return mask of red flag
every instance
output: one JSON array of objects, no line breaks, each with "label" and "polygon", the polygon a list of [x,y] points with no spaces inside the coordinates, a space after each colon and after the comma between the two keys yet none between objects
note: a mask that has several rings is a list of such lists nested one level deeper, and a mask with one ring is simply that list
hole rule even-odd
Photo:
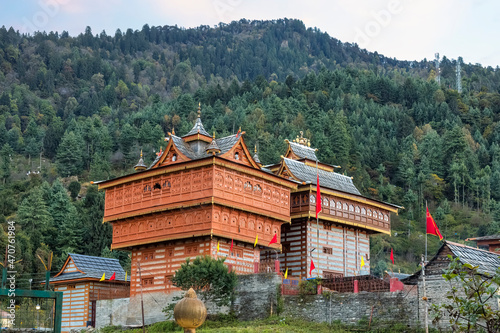
[{"label": "red flag", "polygon": [[116,272],[114,272],[110,278],[109,281],[115,280],[116,276],[115,278]]},{"label": "red flag", "polygon": [[233,246],[233,240],[232,238],[231,243],[230,252],[232,252]]},{"label": "red flag", "polygon": [[427,207],[426,218],[426,224],[427,234],[435,235],[439,237],[440,240],[444,239],[443,238],[435,222],[428,209]]},{"label": "red flag", "polygon": [[322,211],[322,207],[321,196],[319,178],[319,173],[317,176],[317,186],[316,203],[316,219],[318,218],[318,214]]},{"label": "red flag", "polygon": [[312,277],[312,272],[315,268],[315,266],[312,259],[311,260],[310,269],[309,273]]},{"label": "red flag", "polygon": [[391,251],[390,258],[391,259],[393,266],[394,264],[394,259],[393,250],[391,247]]},{"label": "red flag", "polygon": [[270,245],[274,243],[277,243],[277,234],[275,233],[272,239],[269,244]]}]

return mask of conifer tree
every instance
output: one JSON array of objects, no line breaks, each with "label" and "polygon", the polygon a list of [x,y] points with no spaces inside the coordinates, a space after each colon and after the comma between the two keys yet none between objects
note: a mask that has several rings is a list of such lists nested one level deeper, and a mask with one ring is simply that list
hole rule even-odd
[{"label": "conifer tree", "polygon": [[56,162],[58,170],[61,176],[65,177],[79,174],[82,170],[83,165],[82,162],[83,162],[81,150],[81,146],[82,142],[81,138],[72,131],[65,133],[62,139],[57,151]]}]

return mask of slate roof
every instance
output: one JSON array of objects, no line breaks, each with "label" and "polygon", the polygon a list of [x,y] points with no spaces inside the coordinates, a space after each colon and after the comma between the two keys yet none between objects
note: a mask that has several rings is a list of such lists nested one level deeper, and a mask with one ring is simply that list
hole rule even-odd
[{"label": "slate roof", "polygon": [[229,151],[237,142],[242,134],[238,135],[235,134],[230,136],[224,137],[217,139],[216,140],[218,146],[221,150],[221,154],[223,154]]},{"label": "slate roof", "polygon": [[294,154],[301,158],[304,158],[315,161],[319,161],[318,160],[316,156],[315,149],[305,146],[304,145],[292,142],[289,142],[290,147]]},{"label": "slate roof", "polygon": [[498,234],[496,235],[491,235],[479,237],[471,238],[466,239],[466,240],[470,241],[474,241],[491,240],[498,240],[500,239],[500,235]]},{"label": "slate roof", "polygon": [[[205,158],[209,156],[205,150],[200,151],[198,154],[193,151],[188,143],[187,143],[180,137],[174,136],[176,135],[171,135],[173,143],[180,152],[185,155],[192,160],[195,160]],[[234,134],[229,136],[220,138],[215,140],[217,145],[221,151],[221,152],[215,155],[220,155],[225,153],[229,151],[238,141],[241,134],[239,135]],[[161,156],[157,156],[155,160],[151,164],[148,168],[148,170],[150,169],[160,160]]]},{"label": "slate roof", "polygon": [[362,195],[353,183],[351,178],[334,172],[329,172],[321,169],[317,170],[315,167],[309,166],[304,163],[290,159],[284,157],[284,162],[292,174],[299,179],[303,181],[308,181],[317,186],[317,171],[320,179],[320,187],[323,187],[348,193],[358,195]]},{"label": "slate roof", "polygon": [[500,263],[499,254],[480,249],[475,248],[452,242],[446,241],[444,242],[450,249],[455,256],[460,258],[460,260],[463,264],[467,263],[473,266],[478,266],[478,271],[481,273],[494,274],[497,268],[500,267]]},{"label": "slate roof", "polygon": [[[500,263],[499,254],[476,248],[471,247],[461,244],[448,241],[444,241],[442,245],[434,257],[428,262],[426,266],[431,262],[435,260],[442,251],[444,247],[448,247],[452,253],[454,257],[458,257],[461,263],[463,264],[467,263],[473,266],[478,266],[478,272],[481,274],[493,275],[498,267],[500,267]],[[421,269],[410,276],[404,279],[403,283],[411,284],[415,284],[421,273]]]},{"label": "slate roof", "polygon": [[193,128],[185,135],[182,137],[186,137],[195,134],[199,133],[203,135],[211,137],[205,129],[201,121],[201,119],[202,118],[198,117]]},{"label": "slate roof", "polygon": [[[104,272],[107,281],[115,271],[115,279],[118,281],[125,281],[125,272],[120,264],[118,259],[114,259],[69,253],[68,255],[73,261],[75,265],[81,272],[63,273],[56,277],[51,277],[50,282],[54,282],[66,280],[70,280],[90,278],[100,279]],[[126,281],[130,281],[130,277],[128,276]]]}]

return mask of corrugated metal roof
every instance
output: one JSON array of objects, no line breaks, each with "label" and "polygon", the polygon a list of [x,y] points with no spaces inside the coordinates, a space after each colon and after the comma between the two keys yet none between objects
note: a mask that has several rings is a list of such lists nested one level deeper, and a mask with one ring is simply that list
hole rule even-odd
[{"label": "corrugated metal roof", "polygon": [[318,160],[316,156],[315,149],[305,146],[304,145],[292,142],[289,142],[291,148],[294,154],[301,158],[305,158],[311,160],[316,161]]},{"label": "corrugated metal roof", "polygon": [[[86,278],[95,278],[100,279],[104,273],[107,281],[115,272],[115,279],[118,281],[125,281],[125,272],[120,264],[118,259],[115,259],[84,255],[69,253],[68,255],[73,261],[76,267],[84,273],[78,272],[64,273],[56,277],[51,278],[50,281],[53,282],[65,280],[70,280]],[[130,281],[129,276],[126,280]]]},{"label": "corrugated metal roof", "polygon": [[304,163],[290,159],[284,157],[284,162],[292,174],[299,179],[303,181],[310,182],[315,185],[317,185],[317,173],[318,171],[320,182],[320,187],[328,188],[357,195],[362,195],[353,183],[351,178],[334,172],[329,172],[321,169],[317,170],[315,167],[309,166]]}]

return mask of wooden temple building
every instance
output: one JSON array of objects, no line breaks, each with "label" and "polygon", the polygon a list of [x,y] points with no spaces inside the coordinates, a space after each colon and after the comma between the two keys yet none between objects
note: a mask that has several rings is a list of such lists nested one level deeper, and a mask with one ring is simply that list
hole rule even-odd
[{"label": "wooden temple building", "polygon": [[[105,190],[105,209],[103,223],[112,223],[113,231],[112,249],[129,250],[132,254],[130,296],[139,294],[141,283],[144,292],[168,292],[174,289],[170,279],[186,258],[204,255],[226,258],[225,263],[238,274],[247,274],[262,271],[263,262],[273,262],[279,257],[282,272],[288,267],[290,276],[310,277],[308,273],[311,250],[317,246],[317,231],[315,215],[316,165],[319,173],[323,205],[319,226],[320,261],[317,265],[320,276],[359,274],[360,255],[364,256],[366,264],[362,273],[369,273],[369,235],[375,233],[390,233],[390,213],[399,210],[397,206],[369,199],[361,195],[350,178],[334,172],[334,167],[318,161],[315,152],[302,137],[288,144],[288,150],[279,163],[265,167],[260,163],[257,152],[252,156],[244,140],[244,132],[220,138],[210,135],[202,125],[200,106],[197,120],[190,132],[181,137],[168,133],[165,150],[159,152],[154,162],[148,168],[140,157],[134,173],[99,183],[99,189]],[[270,244],[275,234],[278,242]],[[312,253],[315,262],[318,253]]]},{"label": "wooden temple building", "polygon": [[[334,172],[334,166],[319,162],[315,149],[310,147],[310,141],[302,137],[302,133],[292,142],[285,140],[288,145],[286,153],[278,164],[267,166],[273,173],[283,178],[298,182],[297,188],[292,190],[290,208],[291,224],[283,224],[282,229],[280,262],[282,267],[287,267],[292,276],[309,277],[310,262],[312,258],[316,269],[311,275],[326,278],[370,274],[370,235],[378,233],[391,234],[390,213],[397,213],[401,207],[364,197],[354,185],[351,177]],[[316,210],[317,174],[319,176],[322,209],[317,222],[315,214]],[[361,257],[365,264],[361,269]]]}]

